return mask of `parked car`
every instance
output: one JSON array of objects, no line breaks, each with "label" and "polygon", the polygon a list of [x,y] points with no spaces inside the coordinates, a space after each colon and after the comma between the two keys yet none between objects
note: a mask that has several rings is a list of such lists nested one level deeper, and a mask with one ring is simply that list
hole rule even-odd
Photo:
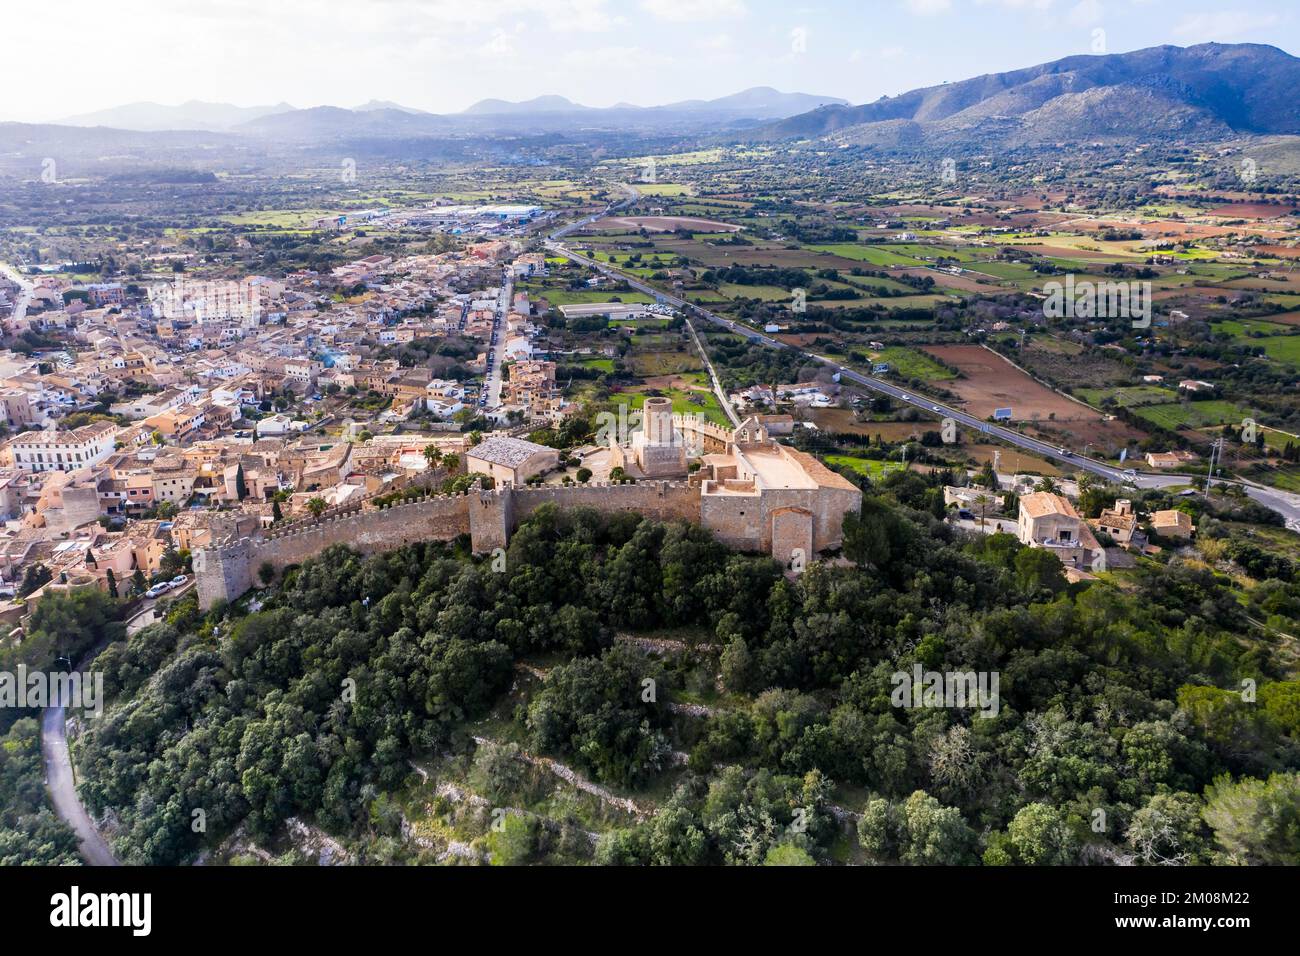
[{"label": "parked car", "polygon": [[145,598],[153,599],[165,594],[170,588],[164,583],[149,588],[145,593]]},{"label": "parked car", "polygon": [[188,579],[187,575],[182,574],[175,577],[169,582],[172,588],[177,588],[182,586],[187,583]]}]

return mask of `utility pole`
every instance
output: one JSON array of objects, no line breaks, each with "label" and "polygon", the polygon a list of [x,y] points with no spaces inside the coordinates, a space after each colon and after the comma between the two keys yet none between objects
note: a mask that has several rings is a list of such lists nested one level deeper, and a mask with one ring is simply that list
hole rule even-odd
[{"label": "utility pole", "polygon": [[1219,438],[1214,443],[1212,447],[1205,489],[1205,496],[1208,500],[1216,466],[1216,456],[1221,462],[1223,438]]}]

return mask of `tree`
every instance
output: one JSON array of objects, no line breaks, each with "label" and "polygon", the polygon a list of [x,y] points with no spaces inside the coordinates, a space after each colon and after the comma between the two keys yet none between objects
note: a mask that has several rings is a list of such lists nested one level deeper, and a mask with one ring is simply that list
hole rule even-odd
[{"label": "tree", "polygon": [[578,470],[576,474],[577,481],[580,483],[584,483],[589,482],[593,474],[590,469],[583,467]]},{"label": "tree", "polygon": [[763,866],[816,866],[816,862],[806,850],[790,844],[778,844],[769,849],[763,861]]},{"label": "tree", "polygon": [[283,514],[280,501],[276,498],[272,503],[272,514],[273,522],[277,523],[283,520]]},{"label": "tree", "polygon": [[53,576],[49,569],[42,563],[38,562],[29,566],[25,569],[23,579],[17,593],[20,598],[28,596],[52,580]]},{"label": "tree", "polygon": [[1021,809],[1012,820],[1007,831],[1011,844],[1020,862],[1027,865],[1068,865],[1074,862],[1077,849],[1077,840],[1060,810],[1045,803],[1031,803]]},{"label": "tree", "polygon": [[308,511],[314,518],[318,519],[328,507],[327,501],[323,498],[315,495],[306,502],[306,507]]},{"label": "tree", "polygon": [[237,464],[235,479],[235,488],[237,500],[242,501],[247,497],[248,493],[242,464]]},{"label": "tree", "polygon": [[522,865],[527,862],[534,852],[536,844],[536,825],[533,819],[517,814],[506,814],[488,835],[487,842],[493,865],[504,866]]},{"label": "tree", "polygon": [[962,865],[974,862],[975,835],[956,808],[943,807],[938,800],[921,790],[916,790],[900,805],[881,798],[870,801],[859,820],[858,829],[860,845],[873,857],[881,862],[895,858],[908,865]]},{"label": "tree", "polygon": [[131,592],[135,595],[141,595],[148,589],[148,585],[142,570],[138,566],[133,573],[131,580]]},{"label": "tree", "polygon": [[1068,584],[1060,560],[1049,549],[1027,547],[1022,549],[1015,555],[1014,564],[1018,585],[1025,594],[1034,594],[1046,590],[1056,594],[1064,590]]},{"label": "tree", "polygon": [[424,448],[423,453],[430,469],[437,468],[443,457],[440,449],[436,445],[430,444]]},{"label": "tree", "polygon": [[1265,780],[1249,778],[1233,783],[1229,777],[1220,777],[1207,789],[1204,816],[1230,863],[1249,865],[1300,865],[1300,773],[1274,773]]},{"label": "tree", "polygon": [[114,571],[110,566],[106,573],[106,583],[108,594],[114,599],[118,598],[118,585]]},{"label": "tree", "polygon": [[442,464],[448,473],[454,473],[460,468],[460,457],[456,454],[447,454],[442,457]]}]

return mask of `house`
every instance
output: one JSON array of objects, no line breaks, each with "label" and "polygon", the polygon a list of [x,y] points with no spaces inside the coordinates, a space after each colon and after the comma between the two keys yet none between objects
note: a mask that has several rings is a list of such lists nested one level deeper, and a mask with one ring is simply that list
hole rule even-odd
[{"label": "house", "polygon": [[1092,527],[1108,536],[1119,545],[1128,545],[1132,543],[1135,535],[1138,531],[1138,521],[1130,500],[1120,498],[1112,508],[1103,509],[1099,517],[1088,522]]},{"label": "house", "polygon": [[944,499],[946,507],[954,505],[960,508],[976,510],[983,508],[987,512],[995,513],[1001,510],[1005,503],[1005,496],[996,494],[984,488],[947,486],[944,490]]},{"label": "house", "polygon": [[469,449],[466,454],[467,472],[489,475],[499,486],[507,482],[515,486],[523,485],[530,478],[556,468],[559,462],[559,453],[556,449],[521,439],[506,437],[492,437]]},{"label": "house", "polygon": [[1160,469],[1172,469],[1180,467],[1195,460],[1196,456],[1189,452],[1179,450],[1170,452],[1148,453],[1146,457],[1146,462],[1150,467]]},{"label": "house", "polygon": [[1173,510],[1156,511],[1152,516],[1150,523],[1153,531],[1162,537],[1190,540],[1194,537],[1195,529],[1192,517],[1183,511]]},{"label": "house", "polygon": [[1078,569],[1090,566],[1100,547],[1091,530],[1068,500],[1061,496],[1050,492],[1037,492],[1021,497],[1018,521],[1018,538],[1023,544],[1033,547],[1050,549],[1066,566]]},{"label": "house", "polygon": [[97,464],[113,452],[118,427],[111,422],[101,421],[67,431],[50,430],[26,432],[15,437],[10,444],[15,466],[26,471],[72,471]]}]

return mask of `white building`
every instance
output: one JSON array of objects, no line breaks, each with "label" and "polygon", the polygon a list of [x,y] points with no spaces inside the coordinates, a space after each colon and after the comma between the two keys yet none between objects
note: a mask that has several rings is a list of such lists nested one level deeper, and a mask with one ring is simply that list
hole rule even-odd
[{"label": "white building", "polygon": [[97,422],[68,431],[55,431],[51,430],[23,433],[12,439],[11,446],[16,467],[29,472],[60,471],[72,471],[96,464],[108,457],[114,450],[117,426],[107,421]]}]

